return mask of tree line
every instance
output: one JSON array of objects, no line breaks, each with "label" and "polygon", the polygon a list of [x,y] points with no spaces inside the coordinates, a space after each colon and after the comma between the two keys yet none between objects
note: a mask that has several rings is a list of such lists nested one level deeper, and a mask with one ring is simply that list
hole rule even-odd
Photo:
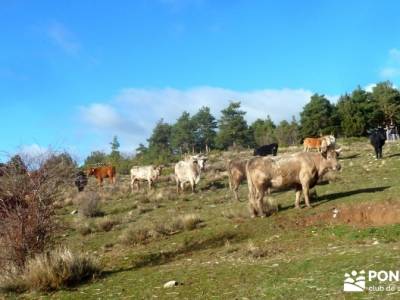
[{"label": "tree line", "polygon": [[212,149],[226,150],[230,148],[252,148],[266,144],[276,142],[283,146],[300,144],[303,138],[328,134],[334,134],[335,136],[352,137],[366,136],[371,129],[390,124],[396,124],[400,119],[400,92],[390,81],[377,83],[370,92],[358,87],[350,93],[343,94],[336,103],[332,103],[322,94],[314,94],[300,113],[300,120],[293,117],[290,121],[284,120],[275,125],[268,114],[265,119],[258,119],[249,125],[245,118],[246,112],[241,109],[241,102],[233,101],[222,111],[219,120],[212,115],[209,107],[202,107],[196,114],[192,115],[185,111],[181,115],[172,125],[162,119],[158,121],[147,141],[148,145],[140,144],[134,156],[123,157],[118,150],[119,144],[116,136],[111,143],[111,153],[107,155],[103,152],[97,151],[91,153],[85,160],[85,165],[111,163],[118,166],[123,173],[128,172],[131,164],[165,163],[175,161],[185,153],[208,152]]}]

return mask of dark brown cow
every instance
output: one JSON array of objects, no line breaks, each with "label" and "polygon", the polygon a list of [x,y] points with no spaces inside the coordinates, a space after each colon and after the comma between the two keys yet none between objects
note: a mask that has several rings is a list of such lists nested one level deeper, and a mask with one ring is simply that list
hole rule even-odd
[{"label": "dark brown cow", "polygon": [[88,169],[88,176],[95,176],[98,182],[99,186],[102,186],[103,180],[108,177],[110,181],[110,183],[115,184],[116,174],[116,168],[113,166],[103,166],[99,167],[93,167]]},{"label": "dark brown cow", "polygon": [[296,189],[296,194],[295,207],[300,209],[300,199],[302,191],[304,193],[305,202],[307,207],[311,207],[309,200],[309,190],[317,184],[318,180],[329,170],[339,170],[341,167],[337,159],[340,150],[329,149],[322,153],[310,152],[304,152],[276,157],[256,157],[248,161],[246,165],[246,173],[249,190],[249,204],[252,217],[259,216],[264,216],[269,212],[265,210],[263,200],[265,192],[270,188],[275,190]]}]

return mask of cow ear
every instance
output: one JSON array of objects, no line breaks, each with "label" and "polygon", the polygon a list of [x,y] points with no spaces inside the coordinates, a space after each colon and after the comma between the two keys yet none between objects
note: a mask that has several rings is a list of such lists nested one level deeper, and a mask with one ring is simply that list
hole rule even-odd
[{"label": "cow ear", "polygon": [[340,148],[335,150],[337,155],[339,155],[341,153],[342,149],[343,148]]}]

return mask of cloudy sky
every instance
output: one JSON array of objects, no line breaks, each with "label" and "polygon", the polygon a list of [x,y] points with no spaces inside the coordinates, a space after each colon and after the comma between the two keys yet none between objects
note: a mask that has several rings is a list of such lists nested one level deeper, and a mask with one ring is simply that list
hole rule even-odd
[{"label": "cloudy sky", "polygon": [[145,142],[157,120],[162,119],[173,123],[184,109],[194,114],[201,106],[208,105],[216,116],[232,100],[241,100],[249,122],[270,115],[275,122],[296,116],[314,92],[322,93],[334,101],[339,95],[352,90],[359,85],[365,87],[382,80],[390,80],[398,86],[400,75],[399,1],[263,1],[159,0],[115,1],[33,1],[1,0],[0,17],[0,111],[2,118],[0,153],[11,153],[21,151],[37,153],[43,151],[50,145],[54,149],[66,149],[82,160],[92,150],[108,150],[113,135],[119,135],[122,151],[133,151],[140,142]]}]

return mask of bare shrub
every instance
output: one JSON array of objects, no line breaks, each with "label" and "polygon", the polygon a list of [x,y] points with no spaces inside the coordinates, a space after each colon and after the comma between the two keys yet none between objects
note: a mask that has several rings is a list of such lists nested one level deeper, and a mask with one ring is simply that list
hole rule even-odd
[{"label": "bare shrub", "polygon": [[94,232],[96,232],[95,231],[93,223],[89,222],[85,222],[82,224],[77,226],[76,228],[79,233],[84,236],[85,236]]},{"label": "bare shrub", "polygon": [[253,243],[255,242],[250,241],[247,245],[245,249],[245,253],[252,258],[258,259],[257,258],[265,257],[266,256],[268,252],[260,246],[255,244]]},{"label": "bare shrub", "polygon": [[79,253],[74,255],[69,249],[58,249],[47,253],[40,254],[29,260],[21,273],[10,272],[6,275],[0,276],[0,288],[7,290],[12,290],[16,291],[27,290],[49,291],[59,289],[63,287],[69,287],[91,278],[100,272],[100,268],[97,262],[92,258],[85,254]]},{"label": "bare shrub", "polygon": [[186,214],[188,215],[184,215],[179,218],[182,225],[185,230],[192,230],[196,228],[198,224],[202,222],[201,218],[198,215],[194,214]]},{"label": "bare shrub", "polygon": [[104,231],[108,232],[116,225],[121,223],[115,219],[112,219],[108,217],[106,217],[101,219],[96,222],[96,226],[99,231]]},{"label": "bare shrub", "polygon": [[100,203],[100,197],[98,193],[92,191],[90,191],[86,192],[80,193],[83,194],[80,198],[79,208],[78,210],[81,215],[87,217],[93,217],[102,216],[103,214],[99,207]]},{"label": "bare shrub", "polygon": [[151,237],[151,229],[147,227],[137,228],[133,227],[129,227],[124,231],[120,237],[120,241],[124,244],[130,246],[132,245],[143,244]]}]

